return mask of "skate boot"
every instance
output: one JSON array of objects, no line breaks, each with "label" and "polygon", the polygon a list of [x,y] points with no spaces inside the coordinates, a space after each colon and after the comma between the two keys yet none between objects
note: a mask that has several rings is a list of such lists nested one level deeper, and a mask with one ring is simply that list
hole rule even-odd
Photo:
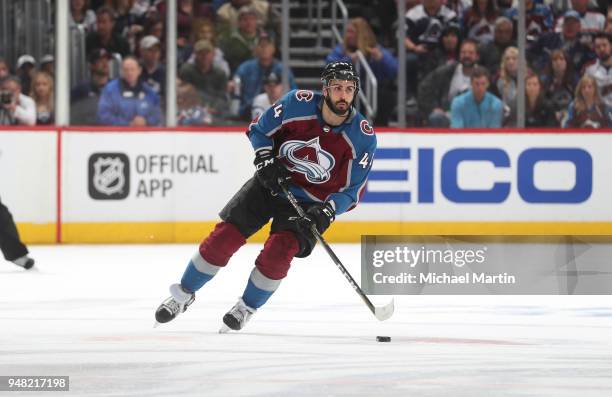
[{"label": "skate boot", "polygon": [[12,261],[12,262],[18,266],[22,267],[27,270],[27,269],[31,269],[34,266],[35,260],[26,255],[25,255],[23,256]]},{"label": "skate boot", "polygon": [[163,301],[161,305],[157,309],[155,315],[156,321],[159,323],[166,323],[172,320],[181,313],[185,311],[190,304],[195,300],[195,294],[185,291],[180,284],[174,284],[170,286],[170,292],[172,296]]},{"label": "skate boot", "polygon": [[257,310],[250,307],[245,304],[242,298],[239,298],[238,302],[234,305],[232,309],[223,316],[223,323],[226,325],[219,331],[222,333],[226,332],[230,329],[238,331],[244,327],[251,317]]}]

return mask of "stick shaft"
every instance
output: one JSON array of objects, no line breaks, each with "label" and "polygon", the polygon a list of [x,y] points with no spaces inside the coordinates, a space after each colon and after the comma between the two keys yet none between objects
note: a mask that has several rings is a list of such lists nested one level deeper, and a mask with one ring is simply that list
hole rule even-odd
[{"label": "stick shaft", "polygon": [[[359,286],[334,252],[321,235],[314,225],[311,226],[311,231],[317,240],[324,248],[334,263],[345,277],[351,286],[357,293],[368,307],[372,313],[376,315],[375,307]],[[288,199],[300,217],[305,216],[305,213],[295,197],[283,183],[281,186]]]}]

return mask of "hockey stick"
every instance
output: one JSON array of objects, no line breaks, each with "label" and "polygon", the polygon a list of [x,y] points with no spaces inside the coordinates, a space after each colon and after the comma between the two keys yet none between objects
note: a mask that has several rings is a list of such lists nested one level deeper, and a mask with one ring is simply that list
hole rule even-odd
[{"label": "hockey stick", "polygon": [[[311,225],[311,232],[326,251],[334,263],[345,277],[353,289],[354,289],[378,320],[383,321],[388,319],[393,315],[394,309],[394,300],[392,299],[387,305],[379,307],[374,306],[374,305],[355,281],[354,279],[324,239],[317,229],[315,225]],[[279,178],[279,183],[290,202],[300,217],[305,216],[305,212],[298,202],[295,197],[283,182]]]}]

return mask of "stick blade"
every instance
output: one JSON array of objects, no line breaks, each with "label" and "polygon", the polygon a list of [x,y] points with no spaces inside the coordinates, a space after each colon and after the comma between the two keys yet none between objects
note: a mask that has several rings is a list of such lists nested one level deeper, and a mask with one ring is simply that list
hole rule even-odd
[{"label": "stick blade", "polygon": [[384,321],[388,319],[393,315],[394,311],[394,299],[392,299],[387,305],[379,307],[375,307],[375,310],[374,314],[379,321]]}]

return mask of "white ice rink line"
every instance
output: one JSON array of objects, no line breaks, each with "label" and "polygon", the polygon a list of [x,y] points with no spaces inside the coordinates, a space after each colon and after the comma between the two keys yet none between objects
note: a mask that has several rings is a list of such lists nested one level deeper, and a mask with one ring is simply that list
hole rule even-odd
[{"label": "white ice rink line", "polygon": [[[168,294],[168,285],[178,280],[197,245],[31,246],[37,269],[26,272],[9,263],[0,262],[0,375],[70,375],[70,392],[30,393],[25,395],[112,396],[416,396],[470,397],[483,396],[612,396],[612,296],[397,296],[395,316],[382,324],[375,319],[320,248],[308,259],[296,260],[286,280],[267,305],[256,314],[243,332],[219,336],[220,319],[242,292],[260,245],[246,245],[217,276],[198,293],[195,303],[174,322],[153,330],[153,311]],[[359,281],[359,245],[332,245],[353,275]],[[392,343],[376,343],[375,335],[391,335]],[[377,303],[385,303],[390,297],[371,297]]]}]

